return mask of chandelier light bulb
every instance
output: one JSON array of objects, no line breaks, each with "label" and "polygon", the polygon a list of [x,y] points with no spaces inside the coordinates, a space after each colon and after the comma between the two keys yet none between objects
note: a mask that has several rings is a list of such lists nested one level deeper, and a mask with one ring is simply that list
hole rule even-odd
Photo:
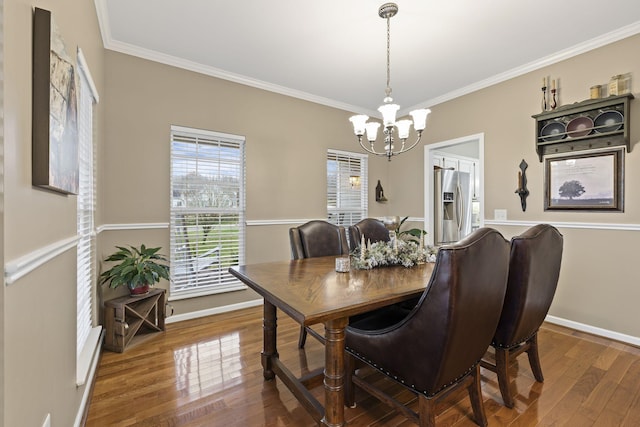
[{"label": "chandelier light bulb", "polygon": [[410,129],[412,122],[411,120],[400,120],[395,123],[395,125],[398,130],[398,137],[401,139],[406,139],[408,138]]},{"label": "chandelier light bulb", "polygon": [[355,115],[351,117],[348,119],[352,122],[354,129],[354,131],[355,135],[359,136],[359,137],[363,135],[365,130],[366,121],[370,118],[366,115]]},{"label": "chandelier light bulb", "polygon": [[380,124],[379,122],[369,122],[365,124],[367,138],[370,143],[374,143],[377,138],[377,135]]},{"label": "chandelier light bulb", "polygon": [[383,123],[384,127],[389,127],[394,125],[396,121],[396,114],[400,107],[399,105],[395,104],[384,104],[377,109],[382,114],[383,118]]},{"label": "chandelier light bulb", "polygon": [[432,111],[429,109],[417,109],[419,110],[414,110],[409,113],[413,117],[414,127],[416,131],[421,131],[425,129],[426,125],[426,121],[428,114]]}]

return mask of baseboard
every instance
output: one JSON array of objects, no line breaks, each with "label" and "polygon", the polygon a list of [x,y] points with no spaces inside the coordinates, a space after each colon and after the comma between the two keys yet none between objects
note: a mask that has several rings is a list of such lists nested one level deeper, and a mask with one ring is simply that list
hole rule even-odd
[{"label": "baseboard", "polygon": [[[555,316],[547,315],[544,321],[579,331],[588,333],[640,347],[640,337],[636,337],[573,321],[561,318]],[[262,298],[250,301],[202,310],[183,314],[173,315],[166,319],[166,323],[173,323],[218,314],[224,313],[247,308],[255,307],[263,304]]]},{"label": "baseboard", "polygon": [[259,306],[263,304],[263,299],[259,299],[233,304],[202,310],[181,314],[173,315],[166,318],[165,323],[172,323],[214,315],[238,310],[248,308]]},{"label": "baseboard", "polygon": [[622,342],[635,346],[640,347],[640,337],[636,337],[616,332],[569,320],[561,318],[555,316],[547,315],[545,321],[554,324],[595,335]]}]

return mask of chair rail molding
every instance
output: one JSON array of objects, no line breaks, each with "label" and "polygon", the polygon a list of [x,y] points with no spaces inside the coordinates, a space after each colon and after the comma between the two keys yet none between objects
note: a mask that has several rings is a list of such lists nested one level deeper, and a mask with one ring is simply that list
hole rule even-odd
[{"label": "chair rail molding", "polygon": [[[287,225],[299,225],[304,224],[310,221],[319,220],[326,221],[326,218],[307,218],[305,219],[279,219],[271,220],[265,219],[247,220],[246,223],[247,226],[264,226]],[[413,222],[423,222],[425,218],[419,217],[409,217],[406,221]],[[376,218],[382,220],[382,217],[378,217]]]},{"label": "chair rail molding", "polygon": [[551,224],[557,228],[608,230],[633,231],[640,231],[640,224],[608,223],[595,223],[573,222],[554,222],[539,220],[541,221],[526,221],[504,220],[486,220],[485,218],[484,224],[488,226],[519,226],[530,227],[538,224],[545,223]]},{"label": "chair rail molding", "polygon": [[79,239],[77,235],[61,240],[35,250],[5,264],[5,286],[11,285],[24,276],[47,262],[77,245]]},{"label": "chair rail molding", "polygon": [[96,228],[96,233],[98,234],[104,231],[136,230],[143,229],[164,229],[169,228],[169,222],[162,222],[160,223],[131,223],[109,224],[103,224],[97,227]]},{"label": "chair rail molding", "polygon": [[[164,229],[169,228],[169,223],[133,223],[105,224],[101,225],[96,228],[96,233],[98,234],[105,231],[140,230],[145,229]],[[260,219],[246,220],[245,222],[246,226],[271,226],[294,225],[300,225],[315,220],[321,220],[326,221],[326,218],[302,218],[294,219]],[[409,217],[407,221],[412,222],[423,222],[425,218],[419,217]]]},{"label": "chair rail molding", "polygon": [[246,220],[245,223],[248,226],[264,226],[287,225],[300,225],[313,220],[326,220],[326,218],[312,218],[310,219],[264,219]]}]

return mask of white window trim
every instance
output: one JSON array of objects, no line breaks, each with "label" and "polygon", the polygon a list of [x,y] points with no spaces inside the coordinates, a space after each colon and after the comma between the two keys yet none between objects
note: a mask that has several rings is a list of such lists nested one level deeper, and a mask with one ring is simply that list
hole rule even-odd
[{"label": "white window trim", "polygon": [[[237,143],[241,148],[242,158],[241,162],[243,171],[242,173],[240,189],[241,194],[240,223],[241,230],[240,234],[239,265],[244,264],[245,260],[246,234],[246,149],[245,147],[246,139],[242,136],[225,133],[173,125],[171,125],[171,135],[178,134],[185,137],[204,138],[210,138],[216,140],[224,140],[231,143]],[[172,301],[204,296],[241,290],[246,290],[248,287],[240,281],[227,282],[222,284],[206,285],[196,288],[177,291],[173,290],[173,283],[170,284],[170,294],[168,300]],[[169,225],[170,231],[170,239],[173,240],[172,218]],[[172,197],[173,187],[173,182],[170,186],[170,197]],[[173,163],[173,153],[171,153],[171,160]],[[173,201],[170,205],[173,210]],[[169,255],[173,258],[173,252]],[[170,217],[173,218],[173,212]],[[170,179],[174,179],[171,175]]]}]

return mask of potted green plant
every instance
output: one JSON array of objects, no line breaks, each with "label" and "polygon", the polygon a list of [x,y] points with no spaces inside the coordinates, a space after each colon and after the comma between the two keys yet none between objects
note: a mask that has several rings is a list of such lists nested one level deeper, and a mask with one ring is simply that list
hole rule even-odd
[{"label": "potted green plant", "polygon": [[401,228],[404,223],[409,217],[407,216],[402,219],[397,226],[395,231],[397,236],[398,237],[404,240],[414,240],[416,243],[420,241],[421,237],[423,237],[428,233],[424,230],[415,228],[407,230],[401,230]]},{"label": "potted green plant", "polygon": [[169,280],[169,266],[165,263],[169,262],[164,255],[158,254],[161,248],[149,248],[142,244],[139,248],[132,246],[127,247],[115,246],[119,249],[104,260],[110,262],[120,262],[102,273],[101,272],[100,279],[101,284],[109,283],[109,288],[116,288],[123,285],[127,286],[131,295],[141,295],[145,294],[149,291],[149,287],[163,279]]}]

